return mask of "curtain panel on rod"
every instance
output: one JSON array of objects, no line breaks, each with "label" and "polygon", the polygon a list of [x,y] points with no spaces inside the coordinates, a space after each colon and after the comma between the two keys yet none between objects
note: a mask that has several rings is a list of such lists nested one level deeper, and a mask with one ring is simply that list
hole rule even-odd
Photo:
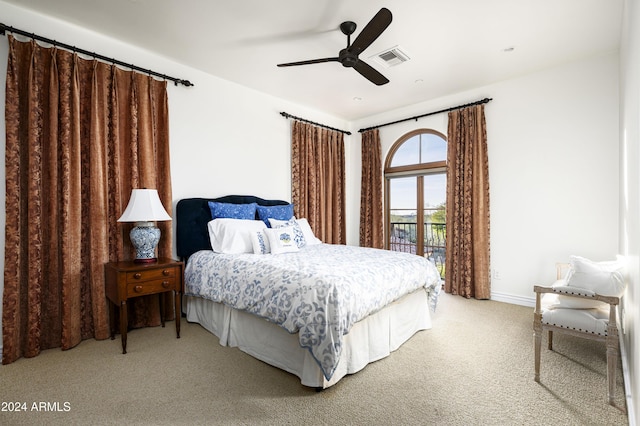
[{"label": "curtain panel on rod", "polygon": [[486,128],[483,104],[449,112],[448,118],[447,203],[446,265],[445,292],[459,295],[467,298],[490,299],[490,256],[489,175]]},{"label": "curtain panel on rod", "polygon": [[292,124],[292,200],[296,217],[307,219],[316,236],[325,243],[346,244],[346,227],[344,215],[345,209],[345,169],[344,138],[341,132],[320,127],[295,120]]},{"label": "curtain panel on rod", "polygon": [[381,144],[378,129],[363,132],[361,138],[362,171],[361,182],[360,225],[360,234],[359,245],[365,247],[384,248],[383,210],[382,191],[382,173]]},{"label": "curtain panel on rod", "polygon": [[[3,311],[3,364],[10,363],[22,356],[32,357],[49,348],[70,349],[86,338],[104,339],[110,336],[108,307],[104,287],[104,262],[130,260],[135,256],[128,237],[132,224],[122,225],[116,222],[128,202],[132,188],[156,188],[167,211],[171,213],[171,190],[166,82],[94,60],[85,60],[66,50],[40,47],[35,41],[23,43],[8,35],[9,51],[6,93],[6,230]],[[130,326],[160,325],[158,298],[141,297],[130,305]],[[162,236],[158,250],[159,256],[169,257],[171,253],[171,222],[159,222]],[[166,298],[166,312],[172,312],[173,301]]]}]

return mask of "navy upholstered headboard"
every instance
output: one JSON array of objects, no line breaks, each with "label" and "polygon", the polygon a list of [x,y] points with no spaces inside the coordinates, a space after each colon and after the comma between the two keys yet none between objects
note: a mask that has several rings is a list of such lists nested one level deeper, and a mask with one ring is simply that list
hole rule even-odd
[{"label": "navy upholstered headboard", "polygon": [[268,206],[289,204],[289,202],[281,200],[266,200],[255,196],[239,195],[229,195],[218,198],[188,198],[178,201],[176,208],[176,243],[177,255],[182,259],[186,261],[190,255],[200,250],[211,250],[211,245],[208,233],[207,225],[211,218],[211,212],[208,205],[209,201],[238,204],[246,204],[255,202],[259,205]]}]

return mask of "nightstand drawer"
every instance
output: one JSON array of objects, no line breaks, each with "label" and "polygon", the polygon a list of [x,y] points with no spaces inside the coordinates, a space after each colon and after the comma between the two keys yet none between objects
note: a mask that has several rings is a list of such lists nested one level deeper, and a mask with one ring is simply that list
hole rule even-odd
[{"label": "nightstand drawer", "polygon": [[160,279],[152,280],[136,283],[127,283],[127,297],[134,297],[149,294],[153,294],[166,291],[173,290],[175,289],[175,282],[176,282],[174,278],[168,278],[164,279]]},{"label": "nightstand drawer", "polygon": [[176,268],[166,267],[168,268],[156,269],[143,270],[132,272],[127,272],[126,277],[128,283],[143,282],[151,280],[168,279],[168,278],[173,279],[176,275]]}]

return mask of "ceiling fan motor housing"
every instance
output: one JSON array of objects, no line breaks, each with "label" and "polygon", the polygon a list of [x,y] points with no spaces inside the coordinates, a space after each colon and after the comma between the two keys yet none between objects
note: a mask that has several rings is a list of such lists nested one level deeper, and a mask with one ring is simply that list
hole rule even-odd
[{"label": "ceiling fan motor housing", "polygon": [[358,55],[355,54],[350,52],[349,50],[345,48],[340,51],[339,56],[339,60],[344,67],[354,67],[358,61]]}]

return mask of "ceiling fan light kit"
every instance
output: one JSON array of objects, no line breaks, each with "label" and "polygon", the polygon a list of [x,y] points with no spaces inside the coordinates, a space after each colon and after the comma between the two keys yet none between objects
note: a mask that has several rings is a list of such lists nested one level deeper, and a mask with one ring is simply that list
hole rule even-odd
[{"label": "ceiling fan light kit", "polygon": [[377,85],[383,85],[390,81],[375,69],[359,58],[360,53],[370,46],[384,31],[390,24],[392,20],[392,14],[388,9],[382,8],[369,22],[351,44],[351,36],[355,31],[357,27],[356,23],[350,21],[346,21],[340,24],[340,29],[347,37],[347,47],[341,50],[337,57],[324,58],[279,64],[276,66],[281,67],[305,65],[328,62],[339,62],[345,67],[352,68],[368,80]]}]

